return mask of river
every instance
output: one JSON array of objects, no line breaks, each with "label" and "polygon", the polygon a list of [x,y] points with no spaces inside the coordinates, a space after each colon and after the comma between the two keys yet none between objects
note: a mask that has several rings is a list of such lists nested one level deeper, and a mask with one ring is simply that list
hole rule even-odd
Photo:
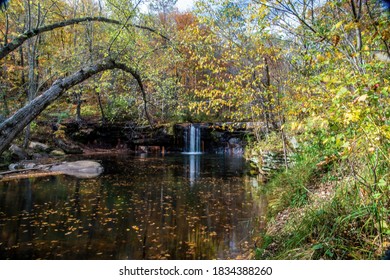
[{"label": "river", "polygon": [[254,239],[261,227],[266,205],[266,200],[259,189],[257,181],[245,173],[246,163],[241,157],[222,155],[189,155],[181,154],[160,156],[123,154],[112,156],[95,156],[91,158],[101,162],[105,170],[102,175],[94,179],[79,179],[68,176],[53,176],[0,182],[0,259],[185,259],[226,259],[247,258],[254,249]]}]

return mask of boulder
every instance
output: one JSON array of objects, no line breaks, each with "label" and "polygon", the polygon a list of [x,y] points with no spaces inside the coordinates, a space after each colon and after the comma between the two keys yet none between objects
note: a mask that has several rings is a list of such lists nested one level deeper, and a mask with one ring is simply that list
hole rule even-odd
[{"label": "boulder", "polygon": [[48,154],[44,153],[33,153],[32,155],[32,159],[35,160],[39,160],[41,159],[48,158]]},{"label": "boulder", "polygon": [[57,146],[63,150],[66,154],[82,154],[83,152],[83,151],[80,147],[73,143],[69,141],[57,138],[55,138],[55,142]]},{"label": "boulder", "polygon": [[23,162],[13,163],[9,165],[9,170],[14,171],[14,170],[25,169],[30,169],[37,168],[38,166],[36,163],[28,161],[21,161]]},{"label": "boulder", "polygon": [[23,160],[28,159],[29,156],[28,155],[23,149],[18,146],[13,144],[13,145],[10,146],[9,150],[11,153],[12,157],[17,159],[18,160]]},{"label": "boulder", "polygon": [[50,170],[51,171],[59,172],[63,174],[73,176],[79,178],[93,178],[98,176],[103,172],[103,168],[100,163],[94,161],[86,160],[80,160],[82,161],[69,162],[65,162],[51,167]]},{"label": "boulder", "polygon": [[36,152],[50,152],[50,148],[49,146],[42,143],[36,142],[30,142],[29,147],[31,149],[35,151]]}]

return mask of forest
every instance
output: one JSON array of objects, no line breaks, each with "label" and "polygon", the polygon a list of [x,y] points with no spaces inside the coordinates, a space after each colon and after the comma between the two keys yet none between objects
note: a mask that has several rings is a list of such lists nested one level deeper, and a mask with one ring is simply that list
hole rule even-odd
[{"label": "forest", "polygon": [[[100,128],[109,131],[111,149],[144,149],[147,138],[156,131],[171,135],[176,124],[198,124],[214,128],[209,138],[214,139],[227,132],[237,136],[240,124],[246,133],[237,145],[236,136],[226,136],[225,146],[243,147],[242,156],[251,170],[244,171],[261,186],[255,192],[266,197],[266,208],[259,232],[251,236],[243,258],[258,259],[375,259],[390,258],[390,39],[390,5],[387,1],[367,0],[195,0],[191,9],[179,10],[175,5],[178,0],[1,0],[0,10],[0,170],[7,170],[9,163],[16,163],[15,154],[23,153],[32,160],[31,143],[42,142],[71,154],[68,150],[80,148],[91,151],[96,147],[91,133],[83,143],[77,143],[77,135]],[[158,258],[215,258],[202,250],[212,250],[198,240],[215,240],[219,234],[213,221],[197,228],[198,214],[192,214],[188,228],[196,227],[196,241],[171,242],[166,251],[158,253]],[[157,245],[148,239],[153,225],[135,217],[121,232],[133,235],[143,248],[134,258],[151,258],[149,252]],[[115,134],[124,127],[144,131],[130,144]],[[132,194],[131,200],[140,213],[148,208],[144,194]],[[0,250],[13,253],[0,253],[0,259],[19,257],[3,237],[0,241]],[[229,207],[236,207],[245,195],[229,186]],[[78,193],[85,187],[100,193],[95,181],[82,180],[74,183]],[[183,162],[197,168],[207,160],[201,155]],[[201,202],[213,198],[223,203],[216,190],[208,196],[202,191],[198,197]],[[7,177],[9,171],[0,172],[0,189],[10,188]],[[0,226],[8,223],[7,208],[0,205]],[[168,146],[152,139],[150,146],[158,146],[161,154],[170,151]],[[191,185],[198,177],[198,171],[187,171]],[[181,247],[186,242],[184,257],[170,247]],[[166,172],[177,173],[173,163],[165,166]],[[145,168],[158,169],[158,163],[140,164]],[[73,235],[77,227],[64,231],[64,238]],[[177,194],[173,191],[165,196],[173,201]],[[6,198],[0,190],[0,203],[6,204]],[[202,138],[202,150],[209,148]],[[130,256],[113,254],[116,259]],[[37,256],[26,249],[31,259]],[[154,239],[164,241],[162,234]],[[172,229],[176,222],[169,220]],[[126,184],[121,179],[116,184]]]}]

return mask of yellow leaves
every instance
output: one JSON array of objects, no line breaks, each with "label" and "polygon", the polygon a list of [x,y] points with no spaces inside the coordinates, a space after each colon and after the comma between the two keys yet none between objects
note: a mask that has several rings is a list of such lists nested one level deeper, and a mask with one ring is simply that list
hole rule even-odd
[{"label": "yellow leaves", "polygon": [[295,132],[299,132],[303,130],[305,126],[302,122],[291,122],[290,127],[291,125],[291,131]]},{"label": "yellow leaves", "polygon": [[347,89],[348,88],[342,87],[338,90],[337,95],[338,97],[342,97],[351,92]]},{"label": "yellow leaves", "polygon": [[349,110],[345,113],[344,114],[344,124],[348,125],[348,124],[352,122],[356,122],[360,121],[361,117],[361,115],[362,111],[359,109],[355,109],[353,110]]},{"label": "yellow leaves", "polygon": [[310,121],[310,125],[313,127],[317,128],[324,129],[328,128],[329,124],[329,122],[327,118],[326,117],[318,116],[314,116]]},{"label": "yellow leaves", "polygon": [[357,28],[357,26],[358,26],[356,22],[352,21],[350,22],[344,26],[345,31],[349,31],[353,29]]},{"label": "yellow leaves", "polygon": [[330,82],[331,80],[331,78],[327,75],[325,76],[321,79],[321,82],[326,83]]},{"label": "yellow leaves", "polygon": [[343,23],[345,21],[341,20],[343,21],[340,21],[333,26],[335,30],[336,29],[339,29]]},{"label": "yellow leaves", "polygon": [[320,62],[320,63],[325,61],[326,59],[320,52],[317,56],[317,61]]}]

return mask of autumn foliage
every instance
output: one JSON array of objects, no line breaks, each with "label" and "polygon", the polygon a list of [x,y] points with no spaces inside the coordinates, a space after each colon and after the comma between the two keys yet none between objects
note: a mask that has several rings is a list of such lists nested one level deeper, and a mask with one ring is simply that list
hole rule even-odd
[{"label": "autumn foliage", "polygon": [[[180,122],[245,121],[259,123],[259,132],[253,140],[252,147],[258,151],[270,133],[282,142],[274,144],[290,154],[289,139],[296,139],[300,148],[293,151],[301,160],[313,159],[315,175],[332,170],[345,188],[339,191],[354,196],[354,201],[343,204],[342,214],[365,230],[365,240],[379,248],[384,248],[389,241],[389,212],[390,112],[389,108],[390,46],[389,14],[378,1],[345,0],[305,1],[274,0],[232,1],[221,0],[197,1],[194,10],[182,13],[174,9],[144,13],[131,1],[116,0],[107,2],[82,0],[75,4],[69,1],[29,1],[13,0],[6,11],[0,13],[1,42],[4,47],[23,32],[75,18],[90,17],[106,17],[121,24],[90,21],[54,29],[30,38],[0,61],[0,120],[11,117],[16,111],[48,89],[58,78],[68,76],[86,65],[93,65],[111,57],[129,65],[139,74],[144,90],[140,92],[138,83],[126,73],[115,70],[98,74],[68,90],[66,94],[43,112],[38,118],[56,123],[72,118],[98,122],[130,121],[139,124]],[[341,245],[334,243],[331,254],[320,246],[315,247],[315,256],[332,258],[343,257]],[[362,248],[357,256],[367,257]],[[365,218],[370,224],[360,224]],[[357,214],[351,218],[348,211]],[[305,194],[307,187],[299,189]]]}]

